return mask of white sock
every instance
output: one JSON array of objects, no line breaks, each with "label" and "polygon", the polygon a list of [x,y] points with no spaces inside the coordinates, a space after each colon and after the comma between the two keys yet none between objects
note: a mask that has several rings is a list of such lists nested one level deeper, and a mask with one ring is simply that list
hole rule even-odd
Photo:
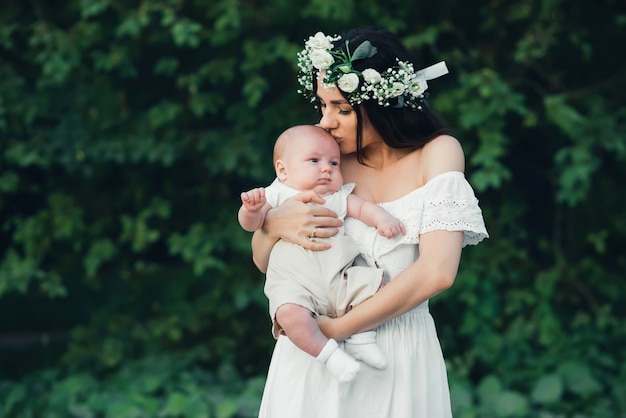
[{"label": "white sock", "polygon": [[336,341],[330,338],[329,340],[317,357],[317,359],[325,364],[330,373],[340,381],[345,383],[353,380],[360,370],[360,364],[353,358],[340,349]]},{"label": "white sock", "polygon": [[345,341],[345,350],[355,358],[364,362],[372,367],[379,369],[383,369],[387,367],[387,357],[376,343],[376,331],[368,331],[361,333],[355,334]]}]

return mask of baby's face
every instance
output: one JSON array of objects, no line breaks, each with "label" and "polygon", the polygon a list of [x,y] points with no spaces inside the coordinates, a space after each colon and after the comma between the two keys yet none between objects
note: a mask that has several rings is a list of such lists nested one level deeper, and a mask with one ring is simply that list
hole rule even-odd
[{"label": "baby's face", "polygon": [[310,137],[301,138],[291,143],[282,159],[285,165],[285,178],[282,182],[291,187],[301,191],[314,190],[321,195],[326,195],[337,191],[343,186],[343,178],[340,169],[340,152],[339,147],[333,137],[324,133]]}]

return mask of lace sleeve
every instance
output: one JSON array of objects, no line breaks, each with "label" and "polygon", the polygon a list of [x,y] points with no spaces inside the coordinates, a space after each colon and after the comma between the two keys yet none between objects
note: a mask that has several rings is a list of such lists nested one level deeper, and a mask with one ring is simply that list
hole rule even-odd
[{"label": "lace sleeve", "polygon": [[434,178],[428,183],[424,201],[424,206],[421,225],[419,233],[422,234],[436,230],[457,231],[464,231],[464,237],[463,246],[477,244],[488,237],[481,210],[472,188],[461,172],[455,172],[448,175],[441,175]]}]

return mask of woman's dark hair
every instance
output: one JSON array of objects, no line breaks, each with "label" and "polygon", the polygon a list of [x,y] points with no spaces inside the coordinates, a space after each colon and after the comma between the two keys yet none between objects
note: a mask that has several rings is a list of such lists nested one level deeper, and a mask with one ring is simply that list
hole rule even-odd
[{"label": "woman's dark hair", "polygon": [[[425,99],[421,104],[421,110],[405,107],[381,106],[374,100],[367,100],[354,107],[358,119],[357,130],[357,160],[363,164],[362,153],[362,131],[363,111],[367,116],[370,122],[382,137],[386,144],[393,148],[418,150],[431,140],[440,135],[450,133],[448,126],[441,116],[432,110]],[[398,38],[385,29],[370,26],[351,29],[341,35],[342,39],[335,43],[334,51],[346,50],[346,40],[351,53],[364,41],[368,41],[378,50],[376,54],[368,58],[353,61],[353,68],[359,71],[372,68],[382,73],[389,68],[396,66],[397,59],[407,62],[414,62],[407,50],[400,42]],[[349,101],[348,95],[344,92],[339,90],[344,97]],[[414,63],[416,70],[421,68]],[[314,82],[314,90],[318,86]]]}]

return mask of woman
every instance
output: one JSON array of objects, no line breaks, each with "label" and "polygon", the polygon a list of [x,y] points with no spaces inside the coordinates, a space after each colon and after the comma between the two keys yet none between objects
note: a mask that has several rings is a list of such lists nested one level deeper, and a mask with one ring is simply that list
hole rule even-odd
[{"label": "woman", "polygon": [[[441,118],[430,109],[424,97],[427,81],[448,72],[443,63],[415,72],[406,51],[395,37],[386,31],[371,27],[351,30],[339,37],[332,37],[319,33],[309,39],[299,57],[301,91],[317,103],[321,111],[319,126],[329,131],[341,147],[344,181],[356,183],[354,194],[375,202],[404,222],[407,234],[389,239],[378,236],[375,230],[352,218],[345,220],[345,231],[358,242],[362,255],[358,263],[383,268],[388,283],[376,294],[340,318],[318,318],[321,329],[328,338],[344,340],[353,334],[376,328],[379,345],[388,357],[388,367],[380,370],[363,365],[357,378],[350,383],[337,383],[318,361],[298,350],[285,336],[278,339],[271,362],[260,412],[261,417],[309,417],[342,418],[348,417],[431,418],[451,417],[451,407],[445,366],[433,319],[428,312],[428,299],[446,290],[454,283],[463,246],[478,243],[487,236],[481,212],[471,187],[464,178],[464,155],[459,142],[449,134]],[[256,232],[253,238],[254,263],[264,272],[272,245],[281,238],[315,250],[325,250],[325,244],[315,241],[316,237],[333,236],[340,223],[329,210],[305,203],[323,201],[313,193],[303,193],[269,212],[262,230]]]}]

